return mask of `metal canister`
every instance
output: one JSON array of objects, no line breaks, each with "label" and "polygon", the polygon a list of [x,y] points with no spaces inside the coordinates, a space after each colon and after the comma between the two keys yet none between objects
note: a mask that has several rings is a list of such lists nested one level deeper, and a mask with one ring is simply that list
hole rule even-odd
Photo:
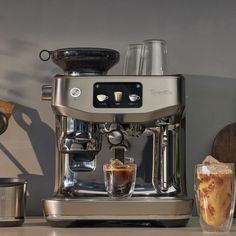
[{"label": "metal canister", "polygon": [[0,178],[0,227],[19,226],[23,224],[24,222],[26,204],[26,200],[27,182],[28,181],[16,178]]}]

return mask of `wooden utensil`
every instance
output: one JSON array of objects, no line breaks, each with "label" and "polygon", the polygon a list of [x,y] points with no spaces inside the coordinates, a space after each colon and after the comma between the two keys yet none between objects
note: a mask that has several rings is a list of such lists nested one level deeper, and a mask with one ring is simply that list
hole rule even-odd
[{"label": "wooden utensil", "polygon": [[5,114],[7,118],[8,119],[9,119],[14,109],[15,105],[13,103],[7,102],[3,100],[0,99],[0,109],[3,109],[3,111]]},{"label": "wooden utensil", "polygon": [[[212,156],[221,162],[236,163],[236,123],[232,123],[226,126],[218,132],[214,139],[212,147]],[[234,217],[236,217],[236,210],[234,210]]]},{"label": "wooden utensil", "polygon": [[15,106],[15,105],[9,102],[8,102],[1,100],[0,101],[0,135],[4,133],[7,129],[8,125],[8,120],[9,120]]},{"label": "wooden utensil", "polygon": [[214,139],[212,147],[212,156],[221,162],[236,163],[236,123],[232,123],[226,126],[218,132]]}]

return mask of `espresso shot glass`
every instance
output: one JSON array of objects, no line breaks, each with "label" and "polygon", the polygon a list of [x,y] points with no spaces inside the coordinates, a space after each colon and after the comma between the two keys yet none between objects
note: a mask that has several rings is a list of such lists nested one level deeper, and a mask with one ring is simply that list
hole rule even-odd
[{"label": "espresso shot glass", "polygon": [[135,185],[136,179],[136,173],[137,167],[135,163],[134,164],[134,159],[129,157],[125,157],[123,162],[117,159],[111,159],[110,163],[108,164],[104,164],[103,168],[105,184],[106,190],[110,199],[118,200],[127,199],[131,197],[133,193]]}]

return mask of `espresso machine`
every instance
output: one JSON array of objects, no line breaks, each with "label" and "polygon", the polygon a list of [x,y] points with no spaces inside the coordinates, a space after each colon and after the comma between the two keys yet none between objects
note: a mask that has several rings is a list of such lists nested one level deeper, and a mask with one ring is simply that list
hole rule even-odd
[{"label": "espresso machine", "polygon": [[[185,226],[192,213],[193,205],[193,200],[187,197],[185,166],[185,84],[184,77],[180,75],[152,76],[129,76],[107,75],[107,71],[119,61],[119,53],[113,49],[95,48],[65,48],[52,51],[44,50],[40,52],[40,58],[45,61],[50,59],[64,71],[64,75],[55,75],[53,79],[53,85],[42,85],[42,99],[51,101],[51,107],[55,114],[56,130],[56,145],[57,149],[55,195],[51,198],[43,200],[43,209],[46,220],[52,226],[61,227],[83,225],[88,223],[111,222],[119,222],[148,224],[168,227]],[[137,176],[134,193],[130,199],[120,200],[112,200],[108,198],[104,183],[102,166],[112,157],[122,158],[127,155],[133,157],[137,165]]]}]

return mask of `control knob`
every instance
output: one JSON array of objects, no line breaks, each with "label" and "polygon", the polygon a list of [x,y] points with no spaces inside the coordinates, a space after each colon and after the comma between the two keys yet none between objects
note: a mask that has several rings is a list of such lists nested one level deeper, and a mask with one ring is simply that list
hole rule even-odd
[{"label": "control knob", "polygon": [[112,130],[108,135],[108,140],[110,144],[114,145],[118,145],[122,143],[124,139],[122,132],[118,130]]}]

